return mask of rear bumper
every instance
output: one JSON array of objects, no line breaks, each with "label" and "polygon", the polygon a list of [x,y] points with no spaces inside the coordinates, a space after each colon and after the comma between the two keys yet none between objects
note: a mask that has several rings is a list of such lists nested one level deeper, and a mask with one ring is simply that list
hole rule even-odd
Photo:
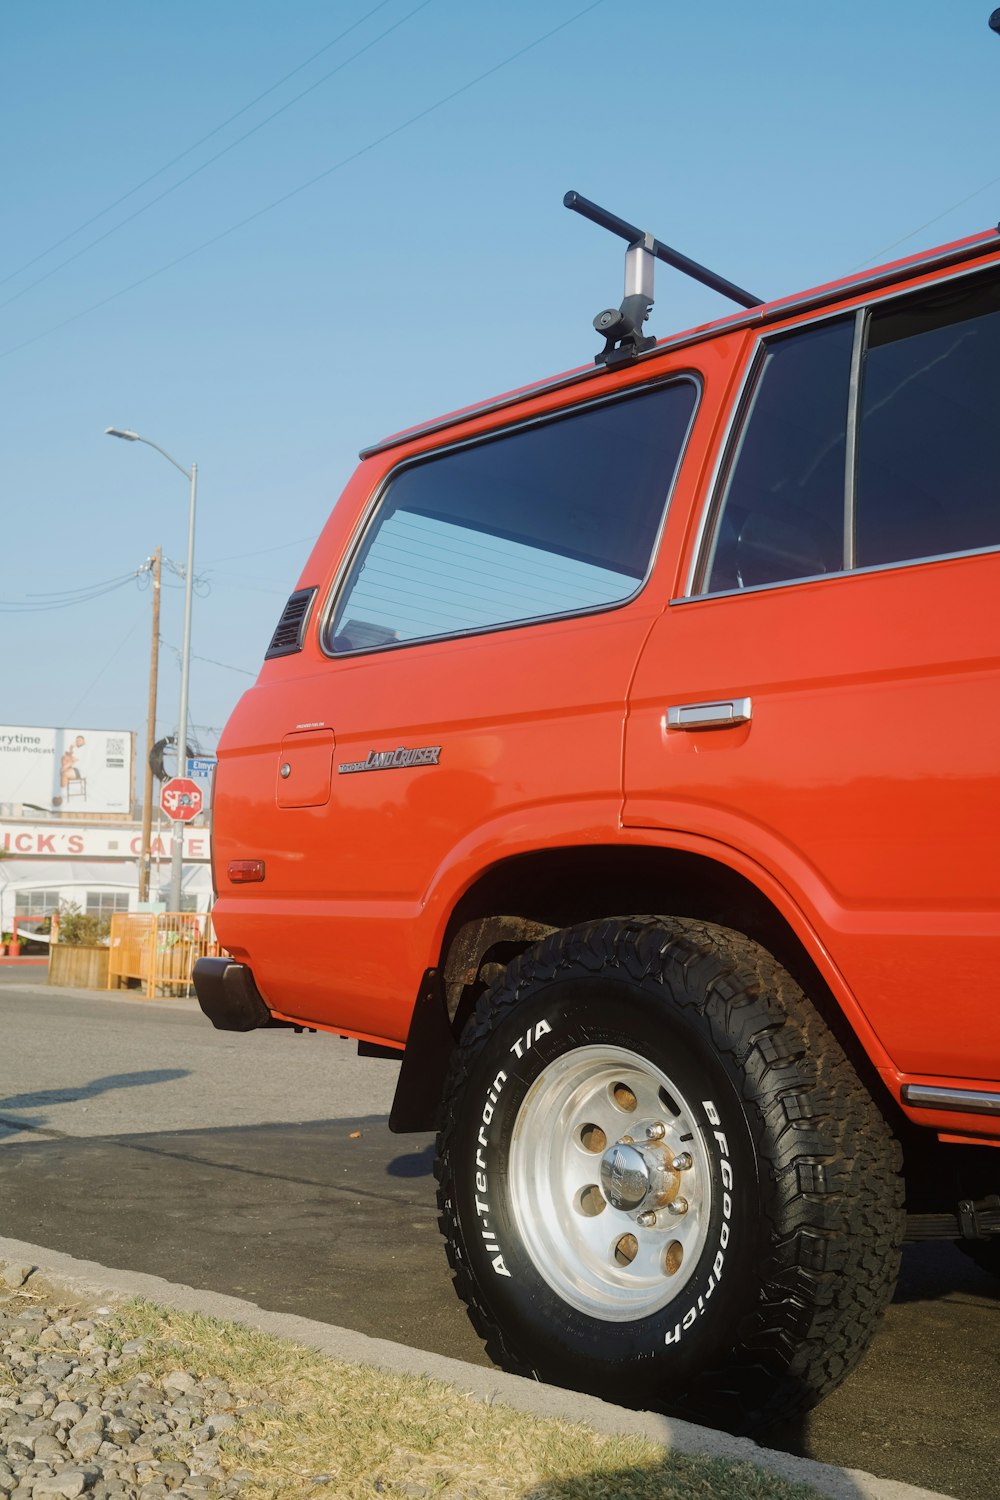
[{"label": "rear bumper", "polygon": [[196,960],[193,971],[193,981],[199,1003],[204,1013],[217,1029],[244,1032],[268,1026],[287,1026],[287,1022],[273,1020],[248,967],[224,957],[206,957]]}]

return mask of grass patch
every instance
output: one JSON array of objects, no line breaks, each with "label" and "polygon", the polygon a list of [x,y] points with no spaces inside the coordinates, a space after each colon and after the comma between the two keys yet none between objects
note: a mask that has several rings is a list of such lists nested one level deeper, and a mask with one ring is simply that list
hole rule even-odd
[{"label": "grass patch", "polygon": [[[488,1406],[442,1383],[339,1363],[318,1353],[234,1324],[137,1302],[118,1309],[106,1327],[114,1348],[141,1337],[145,1342],[140,1354],[126,1359],[128,1373],[142,1368],[156,1380],[181,1367],[200,1379],[215,1377],[233,1394],[237,1423],[221,1441],[221,1462],[228,1472],[251,1471],[243,1493],[272,1500],[370,1500],[375,1495],[440,1500],[745,1500],[817,1500],[813,1488],[789,1483],[748,1464],[673,1455],[661,1446],[630,1437],[607,1437],[578,1424],[536,1419],[499,1405]],[[123,1365],[109,1381],[127,1374]]]}]

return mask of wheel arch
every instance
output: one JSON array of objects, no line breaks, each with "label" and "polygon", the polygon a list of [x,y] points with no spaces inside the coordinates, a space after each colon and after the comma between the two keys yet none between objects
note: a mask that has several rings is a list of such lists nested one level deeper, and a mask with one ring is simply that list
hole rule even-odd
[{"label": "wheel arch", "polygon": [[[694,849],[639,843],[570,845],[513,854],[481,871],[456,900],[445,927],[435,968],[428,971],[409,1036],[400,1083],[419,1074],[423,1100],[430,1098],[429,1076],[444,1078],[449,1052],[479,996],[497,975],[495,965],[504,965],[551,931],[611,916],[653,914],[692,918],[730,928],[758,942],[789,971],[828,1024],[871,1093],[896,1126],[902,1116],[878,1069],[889,1062],[813,928],[771,877],[731,851]],[[426,1129],[433,1125],[425,1102],[418,1122],[397,1128]]]}]

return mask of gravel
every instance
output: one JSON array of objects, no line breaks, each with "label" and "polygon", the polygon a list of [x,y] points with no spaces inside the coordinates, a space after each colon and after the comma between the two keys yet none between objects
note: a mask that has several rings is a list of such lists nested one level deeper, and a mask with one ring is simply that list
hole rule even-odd
[{"label": "gravel", "polygon": [[120,1355],[107,1347],[112,1308],[69,1311],[55,1301],[24,1291],[33,1267],[0,1263],[0,1500],[164,1500],[193,1500],[237,1496],[253,1476],[247,1470],[227,1475],[219,1463],[219,1440],[236,1426],[240,1403],[221,1381],[176,1369],[157,1382],[137,1368],[146,1343],[142,1338],[123,1345]]}]

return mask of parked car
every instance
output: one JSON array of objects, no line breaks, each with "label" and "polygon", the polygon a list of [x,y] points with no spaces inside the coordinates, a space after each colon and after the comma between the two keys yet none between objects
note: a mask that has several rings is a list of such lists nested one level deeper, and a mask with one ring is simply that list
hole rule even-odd
[{"label": "parked car", "polygon": [[194,973],[202,1008],[220,1028],[291,1024],[356,1036],[363,1052],[403,1058],[391,1123],[398,1131],[436,1128],[440,1215],[456,1286],[493,1358],[509,1368],[623,1400],[752,1428],[815,1403],[857,1363],[893,1290],[904,1236],[958,1239],[1000,1269],[1000,920],[1000,420],[1000,236],[994,231],[768,304],[694,265],[693,272],[743,304],[732,317],[655,343],[645,332],[654,260],[685,261],[650,236],[571,194],[571,205],[628,240],[625,301],[594,319],[607,344],[592,365],[400,434],[368,449],[305,565],[254,684],[235,709],[220,744],[214,822],[217,933],[231,958],[202,960]]}]

